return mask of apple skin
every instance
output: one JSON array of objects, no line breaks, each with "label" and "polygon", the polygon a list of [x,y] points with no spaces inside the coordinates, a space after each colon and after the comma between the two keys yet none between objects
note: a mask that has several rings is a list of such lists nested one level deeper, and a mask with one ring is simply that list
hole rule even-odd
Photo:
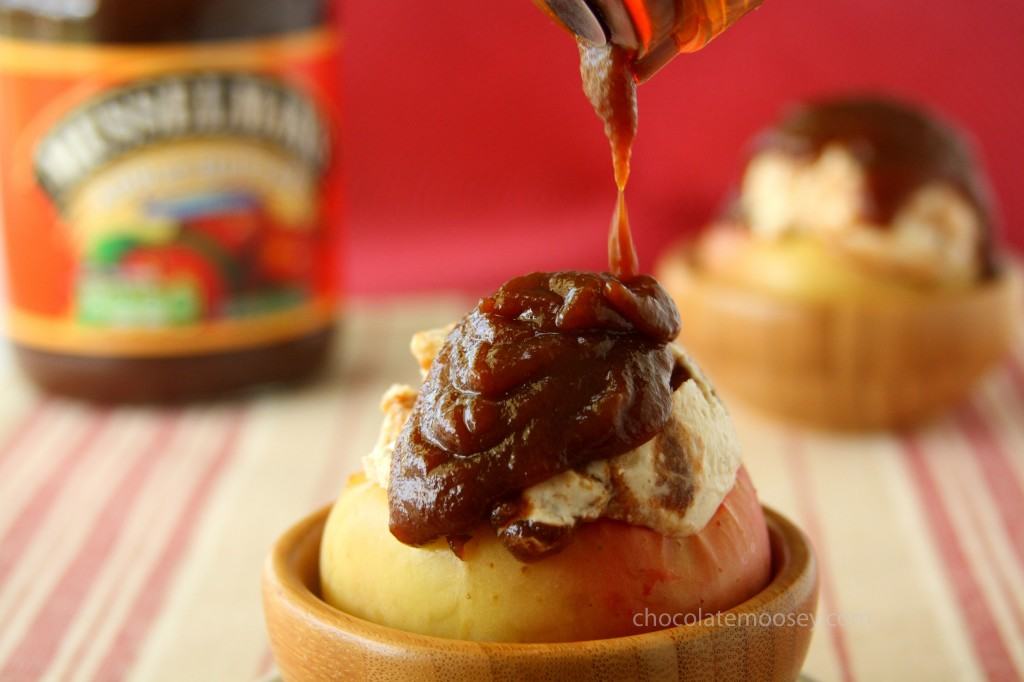
[{"label": "apple skin", "polygon": [[442,540],[421,548],[403,545],[389,533],[386,492],[359,474],[349,481],[335,505],[325,527],[320,558],[322,597],[330,604],[347,613],[381,625],[425,635],[475,641],[538,642],[579,641],[629,635],[659,629],[655,619],[644,622],[644,614],[709,614],[734,607],[758,593],[770,581],[770,550],[766,524],[755,491],[745,470],[740,468],[735,485],[705,528],[698,534],[674,540],[647,528],[604,519],[581,525],[564,551],[534,563],[521,563],[503,547],[489,526],[481,525],[459,560]]}]

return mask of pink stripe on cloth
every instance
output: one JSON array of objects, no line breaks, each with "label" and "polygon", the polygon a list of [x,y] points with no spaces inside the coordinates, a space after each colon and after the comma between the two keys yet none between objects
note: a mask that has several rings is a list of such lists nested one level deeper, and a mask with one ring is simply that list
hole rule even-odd
[{"label": "pink stripe on cloth", "polygon": [[972,571],[935,481],[928,469],[927,455],[916,440],[908,435],[903,438],[907,466],[931,532],[932,539],[941,558],[954,593],[977,659],[989,680],[997,682],[1019,680],[1019,675],[1005,642],[978,582]]},{"label": "pink stripe on cloth", "polygon": [[17,451],[19,447],[43,419],[50,405],[50,401],[44,398],[36,401],[32,405],[6,435],[5,439],[0,444],[0,466]]},{"label": "pink stripe on cloth", "polygon": [[134,463],[108,499],[86,539],[44,602],[43,606],[27,629],[0,672],[0,679],[18,678],[24,674],[41,675],[48,666],[92,585],[103,566],[108,554],[116,543],[125,519],[132,509],[143,484],[155,467],[159,452],[167,446],[176,421],[168,417],[157,428],[154,435],[136,455]]},{"label": "pink stripe on cloth", "polygon": [[181,514],[163,551],[155,563],[120,629],[111,644],[95,677],[98,680],[122,680],[130,666],[135,662],[138,652],[164,602],[167,592],[181,562],[188,550],[196,528],[217,482],[235,454],[244,422],[245,412],[240,408],[229,418],[224,435],[209,462],[185,503]]},{"label": "pink stripe on cloth", "polygon": [[[817,562],[820,570],[821,594],[824,606],[832,614],[839,614],[838,595],[834,572],[831,566],[812,482],[808,474],[808,463],[805,456],[804,446],[797,435],[791,435],[789,439],[789,450],[787,458],[799,509],[805,524],[805,528],[816,550]],[[849,651],[847,635],[842,623],[843,618],[832,618],[833,623],[828,629],[833,648],[844,682],[854,682],[855,676]]]},{"label": "pink stripe on cloth", "polygon": [[1021,399],[1024,400],[1024,370],[1021,365],[1022,360],[1014,357],[1007,362],[1007,366],[1011,379],[1018,391],[1021,395]]},{"label": "pink stripe on cloth", "polygon": [[990,425],[974,405],[966,405],[957,415],[961,429],[974,451],[973,459],[984,478],[1019,566],[1024,573],[1024,488],[1007,452],[997,440]]},{"label": "pink stripe on cloth", "polygon": [[259,662],[256,668],[255,678],[261,680],[269,675],[274,671],[275,661],[274,657],[269,645],[265,645]]},{"label": "pink stripe on cloth", "polygon": [[975,500],[968,498],[962,504],[967,513],[967,517],[971,525],[971,531],[979,540],[983,557],[983,564],[989,567],[1001,596],[1013,619],[1017,634],[1024,642],[1024,606],[1016,598],[1005,571],[1005,567],[1000,561],[990,535],[986,530],[986,525],[980,516],[977,504]]},{"label": "pink stripe on cloth", "polygon": [[4,585],[7,577],[38,530],[48,516],[52,506],[80,466],[86,462],[94,444],[108,424],[109,415],[105,410],[95,414],[67,449],[64,455],[37,489],[32,497],[20,511],[17,518],[0,540],[0,586]]}]

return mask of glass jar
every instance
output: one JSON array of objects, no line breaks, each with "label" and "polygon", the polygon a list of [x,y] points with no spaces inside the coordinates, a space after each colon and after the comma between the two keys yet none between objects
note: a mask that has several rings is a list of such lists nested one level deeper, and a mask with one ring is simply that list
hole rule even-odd
[{"label": "glass jar", "polygon": [[40,386],[56,393],[100,401],[162,401],[209,398],[256,384],[296,381],[313,375],[329,358],[337,312],[340,175],[338,166],[339,44],[332,1],[319,0],[0,0],[0,205],[6,243],[10,334],[22,369]]}]

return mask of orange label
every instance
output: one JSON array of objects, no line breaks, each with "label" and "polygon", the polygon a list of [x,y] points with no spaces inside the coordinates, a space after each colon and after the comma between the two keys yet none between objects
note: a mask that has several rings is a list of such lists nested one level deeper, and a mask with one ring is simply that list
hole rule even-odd
[{"label": "orange label", "polygon": [[12,338],[23,346],[71,354],[125,356],[183,355],[243,348],[299,337],[329,325],[337,299],[340,191],[338,162],[339,46],[335,33],[323,30],[266,40],[144,47],[69,45],[0,39],[0,207],[6,239]]}]

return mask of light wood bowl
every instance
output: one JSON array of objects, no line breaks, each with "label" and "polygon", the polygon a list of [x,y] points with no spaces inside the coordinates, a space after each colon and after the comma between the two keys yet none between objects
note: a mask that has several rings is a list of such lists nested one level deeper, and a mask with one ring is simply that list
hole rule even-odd
[{"label": "light wood bowl", "polygon": [[797,680],[809,644],[817,600],[817,570],[812,551],[806,537],[788,520],[766,508],[773,561],[773,580],[760,594],[720,616],[719,622],[703,622],[635,636],[573,643],[543,644],[478,643],[422,636],[380,626],[338,611],[320,599],[318,563],[321,535],[329,509],[325,508],[298,523],[277,541],[266,564],[263,579],[264,610],[275,660],[286,682],[314,682],[344,680],[446,681],[535,680],[618,682],[637,679],[730,681]]},{"label": "light wood bowl", "polygon": [[1008,267],[996,279],[963,293],[937,295],[927,300],[876,300],[820,303],[788,300],[721,282],[701,274],[693,263],[691,246],[683,243],[667,253],[657,269],[657,276],[678,305],[682,321],[681,341],[727,398],[736,398],[766,414],[810,426],[838,430],[868,430],[907,426],[922,422],[965,398],[978,380],[1007,356],[1014,343],[1021,292],[1020,272]]}]

